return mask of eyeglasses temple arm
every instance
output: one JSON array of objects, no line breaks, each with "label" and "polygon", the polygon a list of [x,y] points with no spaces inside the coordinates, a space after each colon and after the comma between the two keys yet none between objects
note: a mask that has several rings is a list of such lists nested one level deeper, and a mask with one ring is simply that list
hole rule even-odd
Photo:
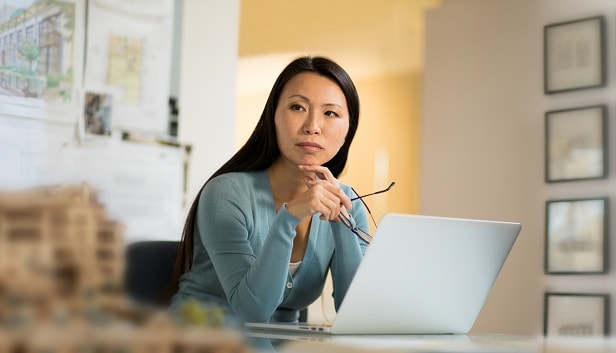
[{"label": "eyeglasses temple arm", "polygon": [[[361,200],[361,199],[365,197],[374,195],[386,192],[390,190],[395,184],[395,182],[391,182],[389,186],[386,188],[382,190],[374,192],[369,194],[363,195],[359,195],[355,192],[358,196],[350,199],[352,201],[359,199]],[[363,203],[363,200],[362,201]]]}]

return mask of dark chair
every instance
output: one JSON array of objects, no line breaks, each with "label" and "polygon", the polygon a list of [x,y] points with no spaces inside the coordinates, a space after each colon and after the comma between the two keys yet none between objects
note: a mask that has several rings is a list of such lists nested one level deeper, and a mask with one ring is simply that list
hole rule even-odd
[{"label": "dark chair", "polygon": [[179,245],[179,241],[141,241],[129,244],[126,248],[126,257],[124,281],[124,285],[126,293],[130,298],[138,304],[149,306],[163,307],[169,304],[168,299],[164,296],[166,288],[170,282]]},{"label": "dark chair", "polygon": [[[160,307],[169,306],[168,298],[164,298],[165,290],[172,277],[174,265],[179,245],[179,241],[140,241],[128,245],[126,249],[126,263],[124,281],[124,285],[128,296],[137,303],[142,305]],[[299,321],[303,322],[307,321],[307,308],[300,311]]]}]

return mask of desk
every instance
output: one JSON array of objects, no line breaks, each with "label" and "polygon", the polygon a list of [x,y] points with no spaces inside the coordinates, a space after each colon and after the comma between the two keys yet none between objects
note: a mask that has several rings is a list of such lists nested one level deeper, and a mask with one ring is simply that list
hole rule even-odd
[{"label": "desk", "polygon": [[616,338],[551,338],[495,334],[445,335],[338,335],[316,334],[298,334],[275,331],[261,330],[250,330],[245,333],[249,343],[257,353],[273,352],[290,353],[373,353],[381,352],[388,353],[426,353],[431,352],[450,353],[616,353]]}]

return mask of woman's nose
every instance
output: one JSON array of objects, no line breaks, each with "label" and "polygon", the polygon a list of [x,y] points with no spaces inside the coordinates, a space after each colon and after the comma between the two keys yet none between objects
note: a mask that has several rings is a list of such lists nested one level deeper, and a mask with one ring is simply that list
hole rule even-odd
[{"label": "woman's nose", "polygon": [[304,124],[304,132],[308,134],[315,134],[320,133],[321,129],[320,124],[320,120],[316,113],[309,113],[307,117]]}]

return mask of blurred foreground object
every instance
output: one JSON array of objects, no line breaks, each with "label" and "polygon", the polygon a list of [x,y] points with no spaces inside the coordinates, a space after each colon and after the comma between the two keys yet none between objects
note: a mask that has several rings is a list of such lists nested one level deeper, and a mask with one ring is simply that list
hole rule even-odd
[{"label": "blurred foreground object", "polygon": [[108,219],[105,209],[98,201],[96,191],[86,184],[74,187],[68,186],[44,187],[9,193],[0,193],[0,299],[0,319],[15,322],[30,319],[46,319],[59,314],[82,314],[96,307],[103,308],[114,305],[122,298],[123,254],[123,229],[121,224]]},{"label": "blurred foreground object", "polygon": [[226,325],[222,310],[188,305],[180,315],[148,306],[138,305],[126,295],[124,279],[125,263],[124,227],[116,221],[110,219],[104,207],[98,200],[96,191],[87,184],[76,186],[52,186],[12,192],[0,192],[0,353],[11,352],[188,352],[199,351],[236,353],[249,351],[240,333]]},{"label": "blurred foreground object", "polygon": [[0,330],[0,352],[4,353],[41,352],[101,352],[150,353],[154,352],[169,353],[205,352],[212,353],[248,353],[252,351],[245,343],[241,332],[222,328],[215,328],[200,326],[176,326],[165,312],[152,316],[140,326],[117,322],[102,325],[82,320],[75,320],[64,323],[41,321],[28,326],[9,330]]}]

